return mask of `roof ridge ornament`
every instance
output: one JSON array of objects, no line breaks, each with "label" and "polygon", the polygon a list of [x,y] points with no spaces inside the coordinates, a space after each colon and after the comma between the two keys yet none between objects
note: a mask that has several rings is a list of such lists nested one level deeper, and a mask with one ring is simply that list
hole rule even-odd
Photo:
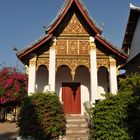
[{"label": "roof ridge ornament", "polygon": [[86,20],[87,22],[93,30],[97,33],[101,33],[102,31],[100,27],[94,20],[89,13],[86,7],[83,3],[82,0],[66,0],[63,4],[61,8],[60,9],[60,10],[57,15],[48,27],[47,24],[45,27],[44,25],[45,32],[48,33],[52,33],[60,23],[68,11],[74,2],[77,6],[77,7]]}]

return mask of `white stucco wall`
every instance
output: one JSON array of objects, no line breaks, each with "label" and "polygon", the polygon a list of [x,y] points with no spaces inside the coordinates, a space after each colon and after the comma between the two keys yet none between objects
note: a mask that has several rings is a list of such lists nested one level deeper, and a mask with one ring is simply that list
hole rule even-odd
[{"label": "white stucco wall", "polygon": [[106,98],[102,95],[106,95],[104,94],[108,93],[109,84],[108,81],[109,76],[108,78],[108,72],[106,68],[104,67],[100,67],[98,70],[98,92],[100,96],[100,99],[104,99]]},{"label": "white stucco wall", "polygon": [[50,52],[49,56],[50,54],[49,58],[50,56],[49,61],[49,84],[51,89],[49,90],[54,91],[55,91],[55,77],[56,67],[55,69],[56,61],[56,52],[55,48],[51,47],[53,48],[50,48]]},{"label": "white stucco wall", "polygon": [[48,81],[48,71],[46,66],[42,65],[38,68],[38,69],[36,73],[36,91],[39,92],[46,92],[47,91],[46,87],[47,89]]},{"label": "white stucco wall", "polygon": [[28,91],[29,95],[35,92],[35,88],[36,76],[36,66],[34,65],[30,65],[29,67],[29,71],[28,84]]},{"label": "white stucco wall", "polygon": [[139,53],[140,53],[140,17],[139,17],[135,31],[133,37],[131,47],[129,56],[127,61],[129,61],[135,56]]},{"label": "white stucco wall", "polygon": [[56,76],[56,92],[62,102],[62,83],[65,82],[79,82],[81,85],[80,89],[81,91],[81,114],[85,113],[84,112],[84,107],[83,103],[86,101],[89,101],[90,99],[90,75],[88,69],[85,67],[78,67],[76,71],[75,80],[73,81],[71,76],[70,69],[68,67],[64,66],[60,67],[57,71]]}]

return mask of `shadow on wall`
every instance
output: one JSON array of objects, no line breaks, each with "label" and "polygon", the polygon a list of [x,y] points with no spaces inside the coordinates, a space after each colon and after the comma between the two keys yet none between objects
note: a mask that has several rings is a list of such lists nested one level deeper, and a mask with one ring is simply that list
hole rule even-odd
[{"label": "shadow on wall", "polygon": [[41,65],[41,67],[40,65],[36,73],[36,91],[39,92],[45,92],[46,88],[46,87],[48,84],[48,70],[46,66],[45,65]]},{"label": "shadow on wall", "polygon": [[103,66],[101,66],[100,68],[99,66],[98,73],[98,91],[100,94],[100,99],[104,99],[106,98],[102,95],[104,95],[109,92],[109,74],[107,68]]}]

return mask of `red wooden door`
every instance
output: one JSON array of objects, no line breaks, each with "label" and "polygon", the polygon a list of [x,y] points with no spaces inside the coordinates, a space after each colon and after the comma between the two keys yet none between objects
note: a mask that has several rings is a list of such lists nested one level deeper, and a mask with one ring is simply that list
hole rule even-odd
[{"label": "red wooden door", "polygon": [[80,83],[62,83],[62,100],[64,104],[63,105],[65,114],[80,114],[81,112],[81,100],[80,87]]}]

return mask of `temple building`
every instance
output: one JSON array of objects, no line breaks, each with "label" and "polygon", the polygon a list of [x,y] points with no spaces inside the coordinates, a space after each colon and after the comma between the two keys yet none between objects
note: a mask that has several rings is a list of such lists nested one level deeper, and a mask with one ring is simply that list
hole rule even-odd
[{"label": "temple building", "polygon": [[101,35],[102,29],[96,25],[94,21],[92,20],[83,3],[79,0],[68,0],[63,6],[59,14],[55,20],[50,26],[45,28],[45,33],[42,37],[29,47],[24,49],[17,53],[18,58],[26,65],[28,66],[29,77],[28,82],[28,93],[32,94],[39,91],[41,92],[54,91],[58,96],[60,100],[63,104],[65,113],[68,114],[83,114],[85,110],[84,109],[84,103],[88,101],[94,103],[99,100],[104,98],[103,94],[109,93],[116,94],[118,89],[117,86],[117,74],[118,68],[126,62],[127,56],[116,48],[110,43]]},{"label": "temple building", "polygon": [[122,51],[124,51],[128,56],[127,63],[121,68],[124,69],[125,69],[127,74],[139,72],[137,73],[140,73],[140,7],[137,7],[131,4],[130,5],[130,11],[127,23],[125,34],[122,47]]}]

